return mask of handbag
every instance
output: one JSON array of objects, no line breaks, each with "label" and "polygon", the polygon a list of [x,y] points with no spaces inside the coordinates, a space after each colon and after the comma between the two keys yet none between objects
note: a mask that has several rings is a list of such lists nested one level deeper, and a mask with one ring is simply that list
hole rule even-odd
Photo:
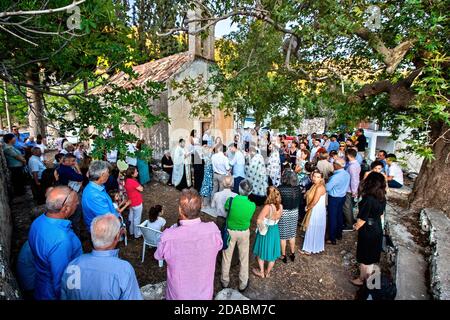
[{"label": "handbag", "polygon": [[229,209],[227,210],[228,214],[226,220],[225,218],[225,223],[221,231],[221,235],[223,243],[223,245],[222,250],[227,250],[228,248],[229,243],[230,239],[230,235],[228,231],[228,224],[227,224],[229,213],[230,215],[233,199],[231,196],[230,201]]},{"label": "handbag", "polygon": [[[265,236],[267,233],[268,229],[268,225],[264,222],[260,224],[258,224],[258,231],[261,236]],[[272,216],[272,204],[270,207],[270,212],[269,217],[268,219],[270,220]]]}]

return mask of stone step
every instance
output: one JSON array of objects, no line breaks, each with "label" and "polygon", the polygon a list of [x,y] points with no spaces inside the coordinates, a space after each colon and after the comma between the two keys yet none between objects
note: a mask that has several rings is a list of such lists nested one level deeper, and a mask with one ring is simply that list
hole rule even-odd
[{"label": "stone step", "polygon": [[407,186],[403,186],[402,188],[388,188],[387,194],[386,195],[387,199],[394,202],[403,207],[408,207],[409,202],[408,200],[409,196],[412,192],[411,188]]},{"label": "stone step", "polygon": [[421,225],[423,231],[429,232],[429,240],[432,251],[430,258],[430,285],[433,298],[439,300],[450,300],[450,219],[441,211],[429,208],[424,208],[421,213]]},{"label": "stone step", "polygon": [[389,234],[397,250],[395,279],[397,288],[397,293],[396,300],[426,300],[430,299],[427,289],[426,280],[425,276],[428,268],[428,264],[423,255],[424,248],[421,247],[414,241],[413,236],[402,222],[402,217],[409,212],[389,202],[386,208],[385,220],[389,230]]}]

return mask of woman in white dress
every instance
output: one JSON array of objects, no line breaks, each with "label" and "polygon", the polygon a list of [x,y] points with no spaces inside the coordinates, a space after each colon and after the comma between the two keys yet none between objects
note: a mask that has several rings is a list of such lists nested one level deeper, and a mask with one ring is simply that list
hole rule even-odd
[{"label": "woman in white dress", "polygon": [[310,190],[306,194],[306,198],[307,204],[306,209],[306,214],[302,224],[302,229],[306,232],[303,244],[303,248],[299,253],[308,255],[324,251],[326,223],[326,190],[324,182],[323,175],[320,171],[316,170],[311,174],[313,185]]}]

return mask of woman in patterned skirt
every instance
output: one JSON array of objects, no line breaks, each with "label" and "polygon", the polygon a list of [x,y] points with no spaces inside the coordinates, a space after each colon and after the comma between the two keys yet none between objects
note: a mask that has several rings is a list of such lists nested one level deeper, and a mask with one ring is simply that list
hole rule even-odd
[{"label": "woman in patterned skirt", "polygon": [[268,163],[267,170],[269,175],[270,181],[273,186],[277,187],[280,185],[281,175],[281,168],[280,157],[279,153],[278,148],[273,142],[269,147],[270,151],[271,151]]},{"label": "woman in patterned skirt", "polygon": [[247,179],[249,180],[253,187],[253,191],[249,198],[253,202],[257,205],[261,205],[265,202],[267,194],[268,182],[267,170],[263,156],[259,154],[255,147],[251,146],[249,150],[251,160],[246,172]]},{"label": "woman in patterned skirt", "polygon": [[205,163],[204,168],[204,175],[202,184],[200,194],[204,199],[203,200],[204,207],[209,207],[211,202],[211,198],[213,187],[213,177],[214,173],[211,159],[212,155],[212,148],[205,146],[203,150],[203,158]]},{"label": "woman in patterned skirt", "polygon": [[280,237],[281,243],[281,260],[285,263],[287,263],[286,250],[286,243],[288,240],[291,253],[289,256],[292,262],[295,260],[295,240],[297,229],[299,209],[300,200],[302,195],[300,187],[298,184],[297,176],[294,171],[290,169],[286,169],[283,173],[281,180],[282,185],[278,189],[281,195],[283,208],[283,212],[279,222]]}]

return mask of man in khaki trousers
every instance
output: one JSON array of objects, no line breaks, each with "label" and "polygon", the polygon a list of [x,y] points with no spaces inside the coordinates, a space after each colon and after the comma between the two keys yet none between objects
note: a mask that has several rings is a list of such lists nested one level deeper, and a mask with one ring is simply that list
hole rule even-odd
[{"label": "man in khaki trousers", "polygon": [[237,245],[239,252],[240,273],[239,271],[239,291],[243,291],[248,288],[249,268],[249,255],[250,233],[249,229],[252,217],[256,209],[256,205],[248,199],[248,196],[251,192],[253,188],[250,182],[246,180],[242,180],[239,186],[240,194],[232,199],[230,197],[225,204],[225,209],[228,213],[227,220],[227,226],[230,237],[230,239],[227,250],[223,250],[222,263],[222,268],[221,283],[223,288],[228,288],[230,280],[229,272],[234,250]]}]

